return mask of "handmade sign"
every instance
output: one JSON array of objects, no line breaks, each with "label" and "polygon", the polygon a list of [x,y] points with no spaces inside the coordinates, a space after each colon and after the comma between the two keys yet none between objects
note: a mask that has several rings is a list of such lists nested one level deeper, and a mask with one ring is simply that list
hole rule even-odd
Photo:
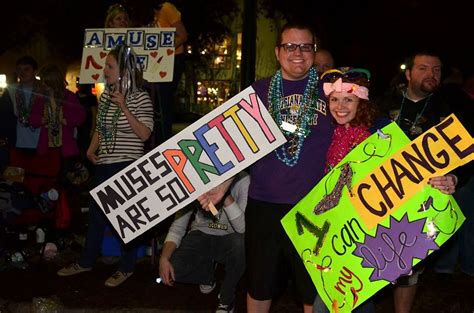
[{"label": "handmade sign", "polygon": [[125,43],[133,49],[137,56],[137,63],[143,66],[143,78],[149,82],[167,82],[172,81],[173,75],[175,44],[175,28],[107,28],[103,29],[86,29],[84,39],[83,52],[80,73],[80,84],[103,82],[103,71],[107,54],[112,49],[119,43]]},{"label": "handmade sign", "polygon": [[167,217],[196,199],[200,195],[204,193],[233,176],[287,141],[251,87],[244,90],[179,133],[91,191],[91,195],[103,211],[124,242],[128,242],[162,221]]},{"label": "handmade sign", "polygon": [[332,312],[349,312],[388,284],[395,281],[399,276],[409,274],[413,266],[442,245],[460,226],[465,219],[453,198],[428,185],[428,178],[443,175],[455,168],[474,159],[474,140],[453,114],[452,115],[411,142],[396,124],[392,123],[357,146],[302,199],[282,220],[282,224],[300,255],[322,299]]}]

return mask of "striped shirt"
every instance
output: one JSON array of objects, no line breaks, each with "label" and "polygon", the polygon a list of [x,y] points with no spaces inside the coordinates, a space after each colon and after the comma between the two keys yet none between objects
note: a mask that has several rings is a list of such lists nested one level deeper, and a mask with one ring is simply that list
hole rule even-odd
[{"label": "striped shirt", "polygon": [[[115,138],[107,149],[100,149],[105,147],[99,147],[98,157],[99,156],[98,164],[109,164],[127,161],[133,161],[144,155],[144,143],[132,129],[124,113],[121,112],[116,125],[117,129]],[[138,91],[134,93],[127,95],[126,102],[127,107],[137,120],[144,124],[148,129],[153,130],[154,122],[153,115],[154,117],[153,105],[147,91]],[[111,129],[113,117],[117,107],[115,104],[111,103],[105,115],[105,126]],[[110,101],[110,96],[107,90],[101,96],[99,102],[99,112],[102,106],[106,106],[108,101]],[[99,119],[99,113],[97,116],[97,125],[100,126]],[[101,140],[100,145],[105,144]],[[100,134],[98,127],[97,130]]]}]

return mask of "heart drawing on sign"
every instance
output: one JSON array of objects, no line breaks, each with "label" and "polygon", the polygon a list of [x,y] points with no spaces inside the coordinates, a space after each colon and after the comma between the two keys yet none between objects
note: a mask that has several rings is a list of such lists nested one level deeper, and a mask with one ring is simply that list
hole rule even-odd
[{"label": "heart drawing on sign", "polygon": [[99,80],[98,79],[100,75],[101,74],[94,74],[90,76],[95,80]]},{"label": "heart drawing on sign", "polygon": [[100,52],[100,58],[102,59],[107,56],[107,53],[105,52]]},{"label": "heart drawing on sign", "polygon": [[167,49],[167,55],[170,55],[174,53],[174,50],[172,49]]},{"label": "heart drawing on sign", "polygon": [[150,56],[153,56],[151,57],[156,58],[157,54],[158,55],[157,51],[152,51],[154,52],[150,52]]},{"label": "heart drawing on sign", "polygon": [[162,78],[166,76],[167,74],[167,72],[161,71],[160,70],[159,74],[161,77]]}]

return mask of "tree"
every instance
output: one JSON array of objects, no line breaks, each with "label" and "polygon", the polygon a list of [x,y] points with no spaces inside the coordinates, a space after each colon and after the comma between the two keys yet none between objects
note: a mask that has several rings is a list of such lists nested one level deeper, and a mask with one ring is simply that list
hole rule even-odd
[{"label": "tree", "polygon": [[[203,76],[212,81],[219,71],[213,68],[212,63],[215,59],[216,55],[215,47],[224,41],[224,39],[232,35],[232,28],[233,22],[241,12],[239,5],[240,0],[219,0],[215,1],[203,0],[197,0],[189,1],[181,0],[171,1],[178,9],[182,15],[182,20],[188,33],[188,40],[185,45],[190,48],[187,52],[186,83],[187,99],[195,103],[196,101],[196,88],[198,77]],[[153,20],[153,10],[149,3],[149,0],[134,0],[130,2],[131,15],[137,25],[147,25]]]}]

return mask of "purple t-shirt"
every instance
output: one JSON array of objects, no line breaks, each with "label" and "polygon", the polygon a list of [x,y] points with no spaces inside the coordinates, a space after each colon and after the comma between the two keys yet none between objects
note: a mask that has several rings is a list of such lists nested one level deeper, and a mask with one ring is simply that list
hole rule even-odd
[{"label": "purple t-shirt", "polygon": [[[332,117],[325,102],[318,100],[310,128],[311,132],[306,138],[302,147],[298,163],[292,167],[288,166],[277,158],[275,150],[271,152],[250,167],[251,181],[249,192],[249,196],[254,199],[267,202],[285,204],[295,204],[305,196],[319,181],[324,175],[324,170],[326,162],[326,154],[331,141],[333,130]],[[291,105],[301,103],[308,78],[300,81],[293,81],[283,80],[284,99],[280,111],[283,120],[288,117],[291,119]],[[263,103],[268,107],[268,91],[270,78],[254,82],[252,86]]]}]

